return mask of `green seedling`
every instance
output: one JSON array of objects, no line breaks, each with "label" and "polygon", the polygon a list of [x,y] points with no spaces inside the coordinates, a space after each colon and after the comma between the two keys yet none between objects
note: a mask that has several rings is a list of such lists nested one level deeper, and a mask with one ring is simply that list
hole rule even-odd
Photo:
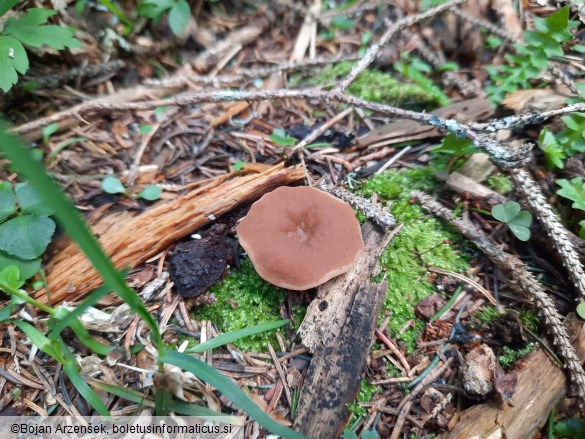
[{"label": "green seedling", "polygon": [[517,238],[522,241],[528,241],[530,238],[530,230],[529,228],[532,221],[532,215],[527,211],[521,211],[520,205],[515,202],[511,201],[493,207],[491,213],[494,218],[508,225],[510,229]]},{"label": "green seedling", "polygon": [[280,146],[293,146],[298,142],[295,138],[287,134],[285,130],[276,127],[270,137],[272,141],[276,144]]},{"label": "green seedling", "polygon": [[[110,194],[119,194],[128,195],[128,192],[124,186],[118,178],[110,176],[106,176],[102,181],[101,186],[103,191]],[[149,185],[136,195],[136,198],[140,198],[149,201],[155,201],[159,199],[162,193],[162,189],[160,185]]]}]

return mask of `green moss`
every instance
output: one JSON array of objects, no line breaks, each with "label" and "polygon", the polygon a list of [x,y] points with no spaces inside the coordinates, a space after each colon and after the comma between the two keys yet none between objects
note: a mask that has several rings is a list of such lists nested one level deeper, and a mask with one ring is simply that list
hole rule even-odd
[{"label": "green moss", "polygon": [[503,353],[498,359],[498,361],[502,367],[506,368],[513,365],[517,360],[526,355],[533,349],[535,343],[528,343],[525,347],[518,349],[513,349],[507,346],[503,346]]},{"label": "green moss", "polygon": [[[453,229],[432,217],[427,216],[419,206],[409,204],[410,192],[414,189],[430,191],[440,183],[433,176],[435,169],[429,166],[399,171],[389,171],[373,178],[364,184],[365,195],[375,192],[389,203],[391,211],[404,226],[381,255],[381,262],[386,271],[385,275],[388,283],[388,293],[382,309],[392,313],[389,328],[392,335],[405,341],[410,349],[414,349],[416,338],[424,324],[415,318],[414,307],[418,302],[435,291],[435,287],[428,279],[427,266],[434,266],[457,272],[468,268],[467,260],[457,249],[455,244],[443,244],[447,241],[455,242],[461,238]],[[403,332],[399,332],[409,320],[415,323]]]},{"label": "green moss", "polygon": [[[436,95],[423,88],[418,85],[409,83],[403,78],[397,79],[388,74],[375,69],[367,69],[348,87],[348,93],[369,101],[395,105],[401,104],[408,106],[412,104],[422,105],[427,105],[431,104],[436,105],[439,101]],[[309,81],[310,84],[320,85],[325,84],[325,85],[332,84],[347,76],[354,64],[351,62],[346,61],[326,67],[320,74]]]},{"label": "green moss", "polygon": [[348,423],[350,425],[358,418],[365,417],[368,411],[367,407],[360,406],[359,403],[364,402],[370,402],[375,394],[380,393],[381,388],[372,384],[370,384],[367,380],[363,380],[361,384],[360,390],[355,403],[346,404],[348,408],[352,414],[352,417]]},{"label": "green moss", "polygon": [[487,305],[475,314],[475,318],[482,324],[488,323],[492,321],[501,316],[501,314],[494,305]]},{"label": "green moss", "polygon": [[488,177],[486,182],[488,187],[497,192],[504,195],[512,191],[513,187],[512,183],[510,179],[507,175],[499,173]]},{"label": "green moss", "polygon": [[519,311],[519,317],[523,324],[529,331],[533,332],[537,332],[540,324],[540,318],[533,310],[529,309],[523,309]]},{"label": "green moss", "polygon": [[[211,292],[215,297],[215,303],[208,305],[204,305],[197,309],[194,317],[199,320],[206,319],[215,323],[221,331],[226,332],[281,319],[279,311],[285,300],[286,295],[285,291],[266,282],[258,276],[250,260],[246,259],[239,270],[233,272],[221,282],[211,287]],[[274,330],[252,337],[248,337],[233,344],[246,351],[263,352],[267,351],[267,342],[272,342],[276,347],[276,340],[273,334]],[[297,322],[301,321],[297,318]]]}]

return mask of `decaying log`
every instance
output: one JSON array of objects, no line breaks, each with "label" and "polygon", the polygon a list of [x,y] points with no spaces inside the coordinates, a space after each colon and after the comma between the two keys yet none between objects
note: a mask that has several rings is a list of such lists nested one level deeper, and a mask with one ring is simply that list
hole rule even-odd
[{"label": "decaying log", "polygon": [[347,421],[349,415],[346,404],[354,401],[360,388],[361,376],[366,360],[376,322],[387,290],[387,283],[373,284],[369,282],[378,261],[379,255],[389,240],[385,234],[368,222],[361,227],[366,249],[351,270],[319,287],[317,298],[311,303],[299,331],[303,342],[314,354],[300,394],[298,410],[294,426],[296,430],[314,438],[326,438],[339,437]]},{"label": "decaying log", "polygon": [[[113,224],[110,218],[100,221],[91,229],[99,234],[99,240],[105,251],[111,258],[116,267],[136,267],[181,239],[242,203],[251,202],[279,186],[290,184],[301,180],[305,177],[302,168],[279,165],[258,174],[237,177],[230,180],[221,178],[169,202],[162,203],[136,216],[128,218],[128,214],[124,215],[124,220]],[[101,278],[84,255],[74,243],[69,243],[51,259],[45,268],[51,304],[57,304],[65,300],[74,301],[79,299],[102,283]],[[49,303],[49,297],[44,289],[35,294],[35,298],[44,303]]]},{"label": "decaying log", "polygon": [[[484,404],[476,405],[462,412],[459,421],[450,433],[440,436],[443,439],[467,439],[500,438],[515,439],[532,438],[535,434],[545,423],[550,412],[565,394],[567,386],[567,379],[561,368],[538,346],[527,358],[522,361],[524,368],[518,371],[516,391],[512,399],[513,407],[497,400],[492,400]],[[566,318],[565,325],[570,335],[577,354],[581,361],[585,361],[585,335],[582,330],[582,321],[573,316]]]}]

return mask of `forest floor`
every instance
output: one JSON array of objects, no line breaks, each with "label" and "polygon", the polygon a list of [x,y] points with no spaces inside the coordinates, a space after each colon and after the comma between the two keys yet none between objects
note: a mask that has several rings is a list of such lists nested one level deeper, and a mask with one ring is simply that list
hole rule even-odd
[{"label": "forest floor", "polygon": [[[30,69],[0,100],[2,114],[83,215],[103,247],[155,317],[165,343],[180,351],[232,331],[287,318],[291,324],[207,350],[197,357],[231,379],[273,420],[311,437],[473,437],[585,437],[585,423],[578,420],[585,397],[585,346],[579,314],[585,293],[585,107],[584,92],[585,6],[567,1],[525,0],[378,1],[325,2],[167,1],[153,21],[145,11],[151,2],[73,2],[61,2],[52,23],[70,25],[81,47],[29,49]],[[351,203],[361,223],[367,249],[355,270],[316,289],[300,292],[280,289],[262,279],[237,243],[236,226],[255,200],[282,185],[313,185]],[[94,304],[96,311],[81,321],[96,340],[113,348],[105,357],[92,352],[70,332],[62,333],[84,377],[114,415],[132,414],[153,403],[164,373],[175,398],[245,418],[245,437],[266,437],[270,433],[214,387],[175,370],[158,368],[147,325],[113,292]],[[90,415],[93,407],[66,378],[60,364],[38,350],[13,323],[3,322],[0,340],[0,415]],[[58,228],[45,254],[28,258],[7,249],[0,223],[0,270],[17,263],[26,292],[41,303],[76,305],[102,284],[102,279],[62,228]],[[26,213],[14,170],[4,161],[0,199],[14,184],[21,211]],[[47,315],[29,304],[16,315],[46,333]],[[18,3],[0,22],[25,14],[32,1]],[[99,383],[136,390],[139,397],[107,390]]]}]

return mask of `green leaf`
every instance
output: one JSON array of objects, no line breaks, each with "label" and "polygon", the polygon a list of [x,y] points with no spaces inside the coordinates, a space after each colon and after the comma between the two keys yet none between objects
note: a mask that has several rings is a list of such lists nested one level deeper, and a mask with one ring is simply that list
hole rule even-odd
[{"label": "green leaf", "polygon": [[27,214],[42,215],[50,216],[54,214],[54,209],[47,203],[44,200],[37,192],[31,184],[27,183],[21,183],[16,185],[15,191],[18,202],[23,213]]},{"label": "green leaf", "polygon": [[190,356],[185,354],[170,350],[163,350],[159,357],[159,361],[177,366],[192,373],[200,379],[210,384],[257,422],[271,432],[285,438],[298,439],[307,439],[305,436],[290,429],[277,422],[253,402],[249,398],[236,384],[208,364]]},{"label": "green leaf", "polygon": [[138,197],[148,201],[154,201],[159,199],[161,195],[162,189],[160,185],[150,185],[145,188],[137,195]]},{"label": "green leaf", "polygon": [[92,351],[100,355],[106,355],[110,353],[115,347],[106,345],[99,342],[91,336],[87,330],[78,319],[74,319],[69,325],[78,338],[81,343],[82,343]]},{"label": "green leaf", "polygon": [[544,153],[549,167],[556,167],[561,169],[565,166],[563,160],[566,156],[563,148],[557,141],[556,137],[550,132],[546,128],[542,130],[542,131],[539,137],[538,142],[539,147]]},{"label": "green leaf", "polygon": [[560,438],[585,439],[585,420],[574,418],[566,418],[558,421],[554,423],[554,438]]},{"label": "green leaf", "polygon": [[580,227],[579,236],[581,239],[585,239],[585,220],[583,220],[579,222]]},{"label": "green leaf", "polygon": [[444,153],[454,155],[463,155],[472,154],[478,152],[477,148],[473,144],[473,142],[468,139],[464,138],[458,138],[454,133],[450,133],[441,140],[441,144],[429,150],[435,153]]},{"label": "green leaf", "polygon": [[43,254],[51,240],[55,229],[55,222],[46,216],[26,215],[21,215],[0,225],[0,249],[10,254],[22,259],[29,260],[37,258]]},{"label": "green leaf", "polygon": [[526,211],[521,211],[513,218],[508,222],[511,225],[515,225],[524,227],[529,228],[532,222],[532,216],[530,212]]},{"label": "green leaf", "polygon": [[569,181],[564,179],[556,180],[556,182],[561,188],[556,193],[574,202],[571,207],[582,210],[585,210],[585,185],[581,177],[575,177]]},{"label": "green leaf", "polygon": [[63,365],[63,370],[71,382],[83,398],[102,416],[111,416],[107,408],[96,393],[89,386],[79,373],[76,363],[69,361]]},{"label": "green leaf", "polygon": [[229,332],[218,336],[198,345],[188,349],[186,353],[201,353],[218,347],[245,337],[252,336],[260,333],[278,328],[291,322],[288,320],[281,320],[279,321],[264,323],[249,327]]},{"label": "green leaf", "polygon": [[13,36],[19,40],[24,44],[34,47],[40,47],[47,45],[57,50],[61,50],[67,47],[81,47],[81,43],[74,37],[73,33],[69,28],[53,25],[43,25],[51,15],[57,14],[54,10],[39,8],[30,8],[18,19],[10,18],[6,21],[4,29],[4,34]]},{"label": "green leaf", "polygon": [[139,128],[139,132],[143,135],[145,135],[151,132],[153,128],[153,126],[149,124],[144,124],[146,125],[140,125]]},{"label": "green leaf", "polygon": [[159,19],[163,15],[165,11],[172,8],[176,4],[176,0],[144,0],[138,4],[138,11],[140,15],[153,19]]},{"label": "green leaf", "polygon": [[131,27],[133,26],[133,24],[131,20],[129,20],[118,6],[112,2],[108,0],[99,0],[104,6],[122,22]]},{"label": "green leaf", "polygon": [[20,271],[17,266],[11,265],[4,268],[0,273],[0,289],[4,290],[17,289],[21,288],[24,283],[21,279],[20,275]]},{"label": "green leaf", "polygon": [[0,17],[2,16],[16,5],[20,0],[0,0]]},{"label": "green leaf", "polygon": [[103,191],[110,194],[126,193],[126,190],[120,180],[116,177],[108,176],[103,179],[101,185]]},{"label": "green leaf", "polygon": [[247,162],[241,160],[237,160],[232,167],[234,171],[238,171],[242,170],[247,163]]},{"label": "green leaf", "polygon": [[579,316],[583,319],[585,319],[585,301],[581,301],[577,307],[576,306],[576,311]]},{"label": "green leaf", "polygon": [[491,213],[493,217],[499,221],[507,223],[514,219],[520,212],[521,208],[517,202],[510,201],[503,204],[497,205],[493,207]]},{"label": "green leaf", "polygon": [[379,439],[379,435],[377,431],[375,430],[365,430],[361,432],[361,439]]},{"label": "green leaf", "polygon": [[10,182],[2,182],[0,185],[0,222],[13,215],[16,211],[16,207],[15,196]]},{"label": "green leaf", "polygon": [[278,145],[283,146],[293,146],[297,143],[296,139],[287,134],[285,130],[276,127],[270,137],[273,142]]},{"label": "green leaf", "polygon": [[336,16],[331,19],[330,23],[331,27],[342,30],[350,30],[354,28],[354,24],[353,20],[344,16]]},{"label": "green leaf", "polygon": [[549,32],[560,32],[567,29],[569,20],[569,13],[570,11],[569,6],[564,6],[566,7],[561,8],[549,16],[545,19],[546,27]]},{"label": "green leaf", "polygon": [[26,335],[37,348],[48,355],[52,357],[61,363],[64,363],[64,357],[61,351],[58,343],[55,343],[50,340],[35,327],[23,321],[10,321],[16,326],[23,331]]},{"label": "green leaf", "polygon": [[10,300],[6,305],[5,307],[0,309],[0,323],[4,322],[9,319],[12,314],[14,311],[14,306],[12,300]]},{"label": "green leaf", "polygon": [[179,0],[171,9],[169,13],[169,24],[173,34],[177,35],[181,35],[187,26],[191,13],[189,5],[186,0]]},{"label": "green leaf", "polygon": [[46,145],[48,145],[50,136],[55,133],[59,129],[59,125],[56,123],[54,123],[42,128],[42,132],[43,142]]},{"label": "green leaf", "polygon": [[20,41],[12,37],[4,36],[0,36],[0,87],[4,92],[8,92],[18,81],[18,77],[17,72],[23,74],[27,72],[29,65],[28,57],[24,48]]},{"label": "green leaf", "polygon": [[26,280],[35,275],[39,271],[41,266],[41,262],[40,258],[35,259],[31,260],[24,260],[17,257],[4,252],[0,250],[0,270],[12,265],[18,267],[22,280]]},{"label": "green leaf", "polygon": [[521,241],[528,241],[530,238],[530,229],[526,227],[509,223],[508,225],[510,229],[517,238]]}]

